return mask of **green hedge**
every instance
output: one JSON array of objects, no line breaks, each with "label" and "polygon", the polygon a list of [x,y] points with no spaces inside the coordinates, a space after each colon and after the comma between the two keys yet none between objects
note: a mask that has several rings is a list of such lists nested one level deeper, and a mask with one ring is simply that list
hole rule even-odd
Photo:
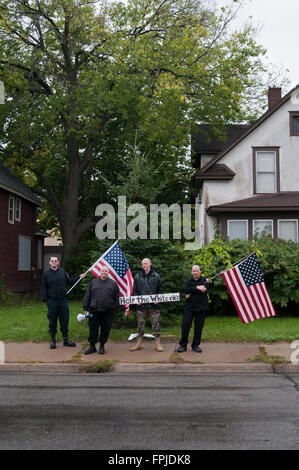
[{"label": "green hedge", "polygon": [[[226,241],[216,238],[208,245],[195,252],[184,251],[183,245],[166,240],[120,240],[119,244],[128,260],[133,276],[141,269],[141,260],[145,257],[151,258],[154,269],[159,273],[163,282],[164,292],[181,292],[181,302],[167,303],[161,304],[161,313],[164,318],[171,318],[175,315],[182,313],[184,306],[183,286],[185,281],[190,275],[192,263],[201,265],[203,275],[211,277],[227,268],[246,255],[256,251],[269,293],[275,309],[279,314],[298,315],[299,311],[299,245],[281,240],[274,240],[263,236],[253,241],[244,241],[240,240]],[[111,245],[114,241],[108,240],[96,240],[82,242],[79,246],[75,255],[67,264],[67,269],[71,275],[86,271]],[[222,277],[219,275],[213,280],[209,293],[211,304],[211,314],[222,315],[234,315],[236,310]],[[82,300],[86,289],[93,277],[90,273],[70,294],[70,299]],[[118,315],[120,319],[124,314],[124,309],[120,308]],[[133,306],[132,311],[136,311]]]},{"label": "green hedge", "polygon": [[[230,266],[246,255],[255,251],[257,255],[269,294],[275,309],[280,314],[299,315],[299,245],[289,241],[285,241],[280,239],[276,240],[266,237],[262,237],[254,240],[248,241],[239,240],[227,241],[216,238],[208,245],[203,247],[194,254],[193,262],[201,266],[203,274],[208,277],[212,277]],[[222,314],[232,314],[235,309],[225,284],[220,274],[212,282],[210,290],[210,296],[212,312]]]}]

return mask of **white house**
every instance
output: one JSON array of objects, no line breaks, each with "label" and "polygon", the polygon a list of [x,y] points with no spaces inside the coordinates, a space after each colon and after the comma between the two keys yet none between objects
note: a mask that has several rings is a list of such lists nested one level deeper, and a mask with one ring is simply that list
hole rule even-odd
[{"label": "white house", "polygon": [[[220,143],[205,126],[198,127],[201,132],[192,136],[192,148],[198,170],[192,178],[192,185],[196,190],[199,207],[199,228],[202,244],[207,244],[214,238],[214,229],[216,223],[222,237],[247,239],[264,231],[274,237],[299,242],[298,224],[299,216],[299,84],[282,98],[280,88],[270,88],[268,96],[269,109],[251,126],[229,126],[226,142]],[[207,143],[207,133],[212,139]]]}]

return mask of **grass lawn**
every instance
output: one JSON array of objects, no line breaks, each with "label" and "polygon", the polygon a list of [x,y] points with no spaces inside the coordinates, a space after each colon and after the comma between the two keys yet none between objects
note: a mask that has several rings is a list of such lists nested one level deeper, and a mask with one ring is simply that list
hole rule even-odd
[{"label": "grass lawn", "polygon": [[[245,342],[263,342],[270,343],[274,342],[299,340],[299,319],[295,317],[278,317],[258,320],[245,325],[241,321],[236,312],[230,317],[219,317],[211,316],[207,317],[203,332],[202,341]],[[24,301],[18,305],[3,307],[0,311],[0,340],[13,342],[34,341],[49,341],[47,310],[46,305],[38,301]],[[81,302],[69,302],[70,311],[69,337],[76,341],[87,341],[89,331],[87,323],[78,323],[76,319],[77,314],[82,312]],[[127,340],[129,335],[137,332],[137,321],[133,312],[129,319],[113,325],[109,340]],[[180,330],[181,315],[171,323],[163,318],[163,312],[161,318],[161,335],[164,340],[171,340],[178,341],[180,337]],[[148,323],[146,333],[152,333],[150,323]],[[61,337],[60,330],[56,339]]]}]

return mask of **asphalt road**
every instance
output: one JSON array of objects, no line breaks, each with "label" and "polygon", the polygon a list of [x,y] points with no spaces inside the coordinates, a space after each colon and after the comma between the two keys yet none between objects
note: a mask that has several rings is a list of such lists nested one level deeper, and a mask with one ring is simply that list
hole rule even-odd
[{"label": "asphalt road", "polygon": [[156,451],[171,450],[178,451],[216,449],[248,449],[252,450],[273,449],[282,450],[299,449],[299,375],[260,374],[172,375],[159,375],[77,374],[68,375],[15,373],[8,374],[0,373],[0,449],[81,449],[107,449],[115,457],[115,450],[147,450]]}]

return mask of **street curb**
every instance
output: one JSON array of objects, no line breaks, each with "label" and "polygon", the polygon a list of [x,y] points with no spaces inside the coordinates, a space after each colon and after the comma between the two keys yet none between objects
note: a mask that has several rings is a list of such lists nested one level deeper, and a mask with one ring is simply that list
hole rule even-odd
[{"label": "street curb", "polygon": [[[208,374],[206,373],[217,374],[227,374],[242,373],[267,374],[271,373],[284,374],[299,374],[299,365],[287,364],[281,364],[273,366],[271,364],[257,363],[221,363],[199,364],[166,364],[122,363],[117,363],[113,367],[113,369],[106,374],[134,374],[147,375],[160,374],[184,375],[188,374],[195,375]],[[83,364],[55,363],[5,363],[0,365],[0,375],[3,373],[34,373],[71,374],[84,373],[85,368]]]},{"label": "street curb", "polygon": [[80,373],[81,366],[77,364],[59,363],[33,363],[35,364],[29,363],[5,363],[0,365],[0,376],[2,372],[3,373],[17,373],[15,372],[22,373],[26,372],[33,373],[53,373],[57,374],[76,373]]},{"label": "street curb", "polygon": [[115,364],[113,373],[128,374],[132,373],[137,374],[173,374],[178,375],[180,374],[187,375],[185,374],[198,375],[210,373],[214,374],[241,373],[259,373],[263,374],[268,373],[273,373],[273,369],[271,365],[267,364],[225,363],[193,364],[132,364],[121,363],[123,364]]}]

